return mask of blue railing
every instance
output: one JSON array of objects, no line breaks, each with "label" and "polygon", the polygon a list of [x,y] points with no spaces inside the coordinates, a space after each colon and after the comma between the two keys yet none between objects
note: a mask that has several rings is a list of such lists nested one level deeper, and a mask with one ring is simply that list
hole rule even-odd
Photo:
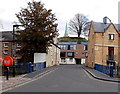
[{"label": "blue railing", "polygon": [[114,67],[112,66],[107,66],[96,64],[95,65],[94,69],[101,72],[111,76],[113,76],[113,71]]},{"label": "blue railing", "polygon": [[[40,70],[41,69],[46,68],[46,62],[44,62],[33,64],[32,62],[26,63],[20,62],[22,63],[19,63],[15,64],[15,74],[17,75],[21,74],[30,73],[34,71]],[[13,73],[13,66],[10,66],[9,69],[9,74],[12,75]],[[5,66],[1,66],[4,67],[1,69],[3,69],[2,73],[3,71],[2,75],[6,75],[6,67]]]}]

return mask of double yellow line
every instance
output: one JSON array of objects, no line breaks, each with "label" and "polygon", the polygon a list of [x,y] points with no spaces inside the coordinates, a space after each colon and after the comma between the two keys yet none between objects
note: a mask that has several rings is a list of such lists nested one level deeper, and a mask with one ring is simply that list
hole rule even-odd
[{"label": "double yellow line", "polygon": [[1,90],[0,93],[2,92],[6,92],[13,89],[27,84],[35,81],[51,73],[55,71],[56,70],[58,70],[58,68],[55,69],[44,74],[39,77],[33,79],[24,83],[22,83],[13,87],[5,89],[6,90]]}]

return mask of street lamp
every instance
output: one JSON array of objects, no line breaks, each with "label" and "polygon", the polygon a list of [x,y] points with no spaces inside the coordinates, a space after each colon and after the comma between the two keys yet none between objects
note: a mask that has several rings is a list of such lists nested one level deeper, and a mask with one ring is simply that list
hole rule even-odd
[{"label": "street lamp", "polygon": [[13,77],[15,77],[15,60],[14,62],[15,58],[16,47],[15,44],[15,27],[24,26],[22,25],[13,25],[13,41],[12,50],[13,62]]}]

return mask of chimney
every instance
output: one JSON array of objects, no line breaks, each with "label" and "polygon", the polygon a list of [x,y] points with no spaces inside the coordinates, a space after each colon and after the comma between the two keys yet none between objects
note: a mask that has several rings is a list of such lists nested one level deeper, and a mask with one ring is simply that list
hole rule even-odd
[{"label": "chimney", "polygon": [[106,15],[103,19],[103,23],[106,24],[107,24],[107,19]]}]

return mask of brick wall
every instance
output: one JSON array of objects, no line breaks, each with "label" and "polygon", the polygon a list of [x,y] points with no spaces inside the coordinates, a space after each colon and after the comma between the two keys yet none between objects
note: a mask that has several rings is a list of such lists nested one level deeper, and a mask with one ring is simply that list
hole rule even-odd
[{"label": "brick wall", "polygon": [[[88,48],[88,56],[87,60],[86,65],[93,68],[94,66],[94,64],[107,65],[106,60],[107,62],[108,48],[109,47],[114,47],[114,52],[116,63],[117,65],[120,61],[120,46],[119,48],[120,44],[120,35],[119,37],[118,33],[114,27],[112,23],[107,30],[106,29],[105,33],[94,33],[94,29],[93,26],[91,26],[89,35]],[[114,40],[109,40],[109,34],[114,34]]]}]

